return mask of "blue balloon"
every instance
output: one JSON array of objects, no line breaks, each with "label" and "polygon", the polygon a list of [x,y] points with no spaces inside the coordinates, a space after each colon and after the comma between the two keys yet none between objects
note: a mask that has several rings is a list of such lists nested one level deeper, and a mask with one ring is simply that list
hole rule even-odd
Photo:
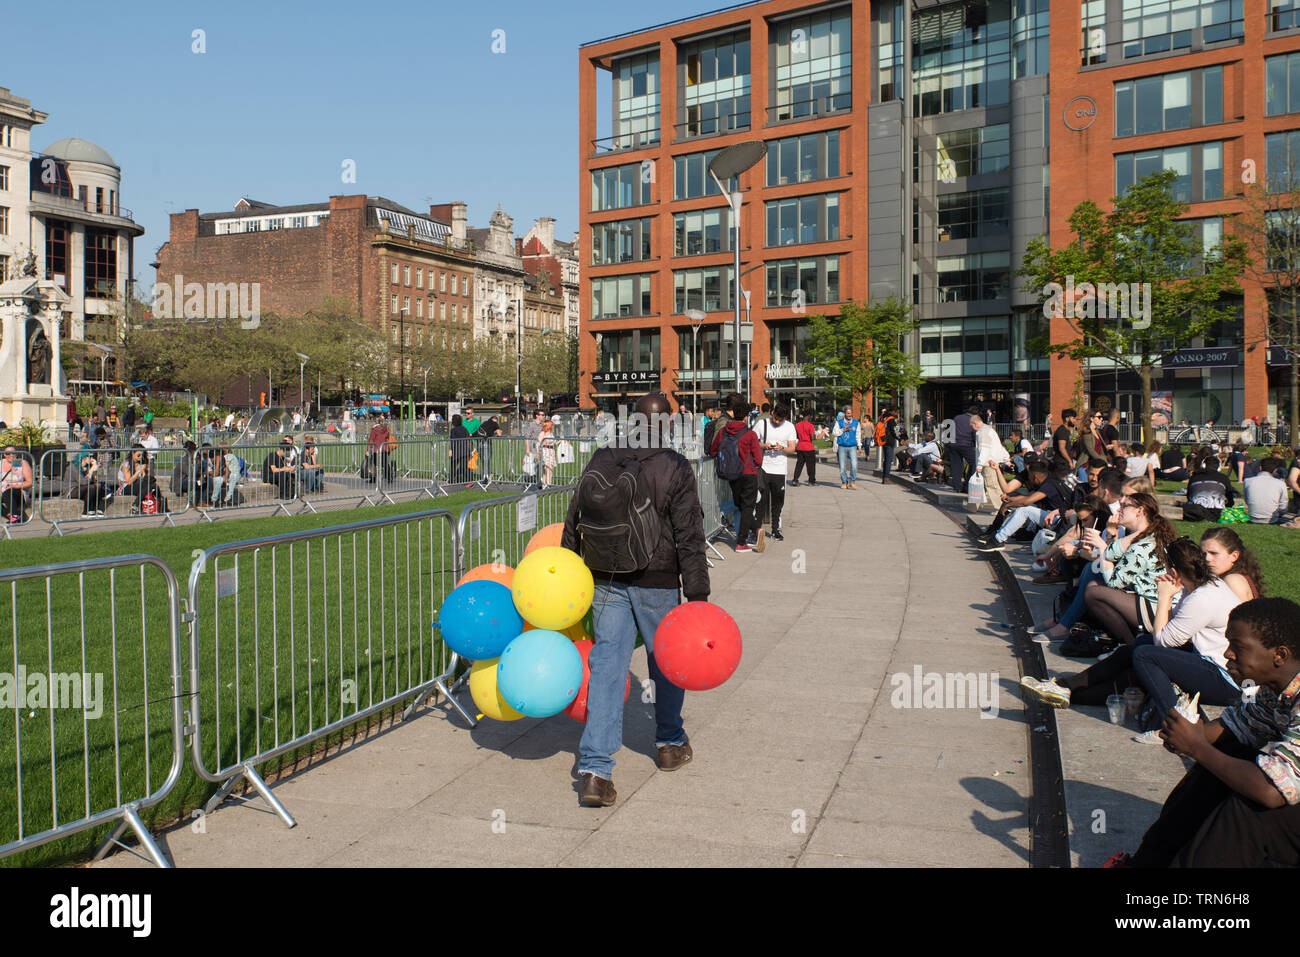
[{"label": "blue balloon", "polygon": [[510,643],[501,654],[497,670],[498,691],[506,702],[517,711],[531,717],[546,717],[559,713],[573,701],[581,687],[583,679],[582,658],[573,641],[557,631],[535,629],[522,633]]},{"label": "blue balloon", "polygon": [[462,657],[475,661],[495,659],[522,630],[525,623],[514,606],[511,590],[498,582],[485,580],[475,580],[460,585],[449,593],[439,610],[436,625],[440,630],[445,644]]}]

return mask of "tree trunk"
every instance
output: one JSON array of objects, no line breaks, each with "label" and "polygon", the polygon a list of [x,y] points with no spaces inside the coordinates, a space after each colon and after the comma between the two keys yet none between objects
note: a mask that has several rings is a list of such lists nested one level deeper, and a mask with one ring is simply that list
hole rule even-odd
[{"label": "tree trunk", "polygon": [[1151,421],[1152,413],[1152,378],[1153,368],[1148,362],[1144,362],[1140,367],[1142,421],[1142,439],[1144,451],[1153,439],[1153,434]]},{"label": "tree trunk", "polygon": [[1288,417],[1290,428],[1289,444],[1293,449],[1300,444],[1300,416],[1296,415],[1300,407],[1300,313],[1296,306],[1293,286],[1293,299],[1290,320],[1290,336],[1287,345],[1290,361],[1290,371],[1291,375],[1289,389],[1290,407],[1288,411]]}]

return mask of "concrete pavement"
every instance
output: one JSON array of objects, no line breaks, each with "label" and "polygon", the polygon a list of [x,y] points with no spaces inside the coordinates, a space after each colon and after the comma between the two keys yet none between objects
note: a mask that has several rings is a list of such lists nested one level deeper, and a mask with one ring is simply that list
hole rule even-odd
[{"label": "concrete pavement", "polygon": [[[678,865],[838,866],[843,865],[1026,866],[1029,860],[1027,731],[1022,703],[1013,690],[1019,676],[995,580],[956,525],[923,498],[863,477],[856,492],[826,484],[788,489],[784,542],[770,542],[764,554],[729,555],[712,570],[713,599],[736,618],[746,643],[740,669],[721,689],[687,695],[684,713],[696,760],[671,774],[654,768],[652,707],[636,690],[647,671],[642,649],[633,658],[634,684],[625,711],[625,748],[616,755],[617,805],[597,810],[578,807],[574,766],[581,725],[563,716],[505,723],[485,719],[472,731],[442,704],[422,709],[412,720],[383,728],[272,782],[274,791],[299,821],[291,831],[258,804],[229,803],[204,819],[167,829],[159,841],[179,866]],[[97,866],[138,866],[132,855],[119,853]]]}]

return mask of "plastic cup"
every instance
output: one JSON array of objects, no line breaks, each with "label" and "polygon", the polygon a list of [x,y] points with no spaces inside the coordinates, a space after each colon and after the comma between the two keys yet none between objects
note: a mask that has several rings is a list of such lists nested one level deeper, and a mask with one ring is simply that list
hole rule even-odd
[{"label": "plastic cup", "polygon": [[1129,687],[1124,691],[1123,696],[1126,708],[1126,713],[1129,718],[1136,718],[1141,708],[1146,695],[1144,689],[1136,687]]},{"label": "plastic cup", "polygon": [[1123,723],[1125,715],[1125,704],[1124,697],[1118,694],[1113,694],[1107,697],[1107,707],[1110,721],[1113,724],[1119,725]]}]

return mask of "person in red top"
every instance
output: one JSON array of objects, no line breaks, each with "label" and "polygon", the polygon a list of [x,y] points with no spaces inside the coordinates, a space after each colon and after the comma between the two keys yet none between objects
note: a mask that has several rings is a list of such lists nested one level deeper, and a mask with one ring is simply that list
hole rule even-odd
[{"label": "person in red top", "polygon": [[806,464],[808,473],[808,484],[815,486],[816,456],[815,451],[814,440],[816,430],[812,420],[811,413],[805,412],[800,422],[795,425],[795,430],[797,435],[796,450],[796,462],[793,480],[789,483],[793,486],[799,486],[799,477]]},{"label": "person in red top", "polygon": [[[724,440],[738,435],[738,449],[742,472],[738,478],[728,479],[733,493],[733,500],[740,512],[739,527],[736,538],[735,552],[763,551],[765,547],[764,531],[759,525],[756,512],[758,473],[762,465],[763,453],[758,437],[745,423],[751,407],[749,401],[741,396],[735,396],[730,409],[732,418],[723,428],[715,430],[709,451],[709,456],[717,456]],[[756,531],[755,544],[751,547],[749,540]]]}]

